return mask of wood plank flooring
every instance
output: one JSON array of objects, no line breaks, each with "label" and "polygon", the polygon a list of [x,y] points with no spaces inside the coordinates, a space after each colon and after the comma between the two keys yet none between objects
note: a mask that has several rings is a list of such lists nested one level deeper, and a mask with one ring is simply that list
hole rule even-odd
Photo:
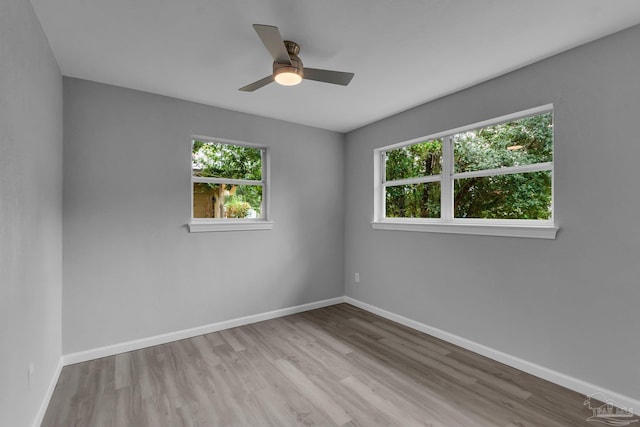
[{"label": "wood plank flooring", "polygon": [[144,349],[64,367],[41,427],[100,427],[329,426],[532,427],[567,427],[592,425],[584,420],[591,414],[583,404],[584,396],[346,304],[341,304],[286,317],[262,322]]}]

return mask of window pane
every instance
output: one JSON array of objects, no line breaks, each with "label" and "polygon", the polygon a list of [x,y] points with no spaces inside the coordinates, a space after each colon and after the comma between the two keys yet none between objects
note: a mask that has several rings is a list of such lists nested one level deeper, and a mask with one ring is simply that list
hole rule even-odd
[{"label": "window pane", "polygon": [[192,176],[223,178],[233,179],[262,180],[262,150],[258,148],[242,146],[231,144],[212,142],[206,142],[195,140],[192,146]]},{"label": "window pane", "polygon": [[529,219],[539,220],[551,218],[551,171],[542,171],[534,172],[462,179],[454,180],[454,218]]},{"label": "window pane", "polygon": [[553,162],[553,135],[552,112],[542,114],[482,128],[457,134],[452,137],[454,142],[454,171],[457,173],[549,162]]},{"label": "window pane", "polygon": [[193,218],[261,218],[262,190],[262,186],[237,185],[219,184],[193,183]]},{"label": "window pane", "polygon": [[437,175],[441,173],[442,158],[442,141],[437,139],[395,149],[385,152],[385,159],[386,181],[391,181],[433,175]]},{"label": "window pane", "polygon": [[440,182],[393,186],[386,187],[386,209],[385,216],[388,218],[440,218]]}]

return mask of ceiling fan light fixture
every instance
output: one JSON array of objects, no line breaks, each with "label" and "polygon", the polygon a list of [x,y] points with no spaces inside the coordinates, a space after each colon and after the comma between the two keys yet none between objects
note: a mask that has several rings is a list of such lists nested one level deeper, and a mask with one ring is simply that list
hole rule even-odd
[{"label": "ceiling fan light fixture", "polygon": [[302,81],[303,77],[301,70],[294,67],[283,67],[278,69],[274,73],[274,80],[279,84],[285,86],[293,86],[298,84]]},{"label": "ceiling fan light fixture", "polygon": [[345,86],[349,84],[354,75],[353,73],[304,67],[302,61],[299,57],[300,47],[297,43],[287,40],[283,40],[277,27],[268,25],[254,24],[253,26],[258,36],[274,60],[273,65],[273,71],[270,75],[243,87],[239,88],[240,91],[247,92],[252,92],[265,86],[274,81],[283,86],[293,86],[298,84],[304,79]]}]

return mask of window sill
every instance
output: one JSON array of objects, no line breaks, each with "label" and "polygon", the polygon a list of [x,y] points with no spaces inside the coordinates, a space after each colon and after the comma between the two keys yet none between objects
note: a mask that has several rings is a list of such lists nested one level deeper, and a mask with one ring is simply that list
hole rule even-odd
[{"label": "window sill", "polygon": [[396,220],[383,220],[381,221],[373,221],[371,224],[373,229],[406,231],[478,235],[526,238],[555,239],[559,227],[552,225],[508,224],[501,223],[497,224],[461,223],[424,222]]},{"label": "window sill", "polygon": [[213,232],[236,231],[272,230],[274,224],[272,221],[260,220],[230,220],[225,219],[221,220],[206,220],[204,221],[192,220],[188,225],[190,233],[199,232]]}]

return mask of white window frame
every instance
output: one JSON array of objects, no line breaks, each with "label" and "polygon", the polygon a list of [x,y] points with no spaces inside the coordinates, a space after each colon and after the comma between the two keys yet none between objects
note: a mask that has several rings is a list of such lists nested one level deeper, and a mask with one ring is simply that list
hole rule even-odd
[{"label": "white window frame", "polygon": [[[270,159],[268,147],[247,142],[197,135],[193,135],[190,140],[189,150],[190,186],[190,206],[191,218],[188,224],[190,232],[248,231],[259,230],[269,230],[273,228],[273,222],[270,218]],[[260,149],[262,158],[262,181],[252,180],[234,179],[203,177],[194,177],[191,160],[191,149],[195,140],[241,146]],[[262,187],[262,201],[261,218],[194,218],[193,205],[193,189],[195,183],[227,184],[238,185],[253,185]]]},{"label": "white window frame", "polygon": [[[553,104],[547,104],[542,106],[434,134],[379,148],[374,150],[374,217],[371,223],[373,229],[443,233],[555,239],[559,227],[554,223],[554,162],[543,163],[469,172],[454,173],[453,137],[460,133],[545,113],[553,112]],[[454,204],[454,183],[456,179],[529,172],[550,171],[552,178],[552,187],[551,218],[546,220],[484,219],[454,218],[453,208]],[[426,183],[438,181],[441,185],[441,218],[385,218],[386,186]],[[386,181],[385,155],[387,151],[435,139],[442,139],[442,174],[400,180]]]}]

